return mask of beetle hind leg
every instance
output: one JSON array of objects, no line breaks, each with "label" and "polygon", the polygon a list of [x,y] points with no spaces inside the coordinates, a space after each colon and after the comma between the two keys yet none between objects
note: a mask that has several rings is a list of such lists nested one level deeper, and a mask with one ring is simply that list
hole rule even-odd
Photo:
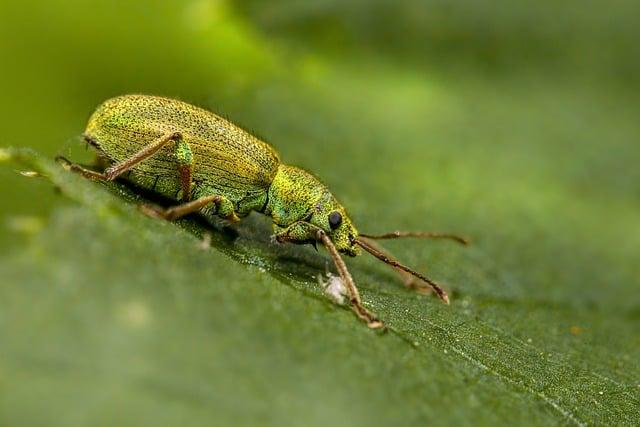
[{"label": "beetle hind leg", "polygon": [[[170,143],[174,143],[174,154],[177,165],[177,170],[179,175],[181,198],[182,202],[187,202],[191,200],[191,193],[193,182],[193,154],[190,146],[179,132],[172,132],[161,136],[128,158],[110,165],[102,173],[88,169],[76,164],[61,156],[56,158],[66,169],[80,174],[84,177],[89,179],[101,181],[111,181],[130,171],[138,164],[148,158],[156,154],[161,148]],[[85,134],[85,140],[89,144],[93,146],[101,152],[100,144],[94,139]]]},{"label": "beetle hind leg", "polygon": [[[193,165],[193,155],[190,147],[179,132],[172,132],[161,136],[132,155],[128,158],[111,165],[105,169],[102,173],[90,170],[71,162],[62,156],[56,157],[65,167],[73,172],[76,172],[87,178],[95,180],[112,181],[131,170],[138,164],[148,158],[156,154],[161,148],[170,143],[174,143],[174,153],[179,174],[183,201],[188,201],[191,192]],[[86,134],[84,139],[100,151],[100,147],[99,143]]]},{"label": "beetle hind leg", "polygon": [[87,168],[78,164],[72,162],[66,158],[62,156],[58,156],[54,159],[61,164],[63,168],[72,172],[79,174],[85,178],[98,181],[102,181],[107,179],[104,173],[101,173]]}]

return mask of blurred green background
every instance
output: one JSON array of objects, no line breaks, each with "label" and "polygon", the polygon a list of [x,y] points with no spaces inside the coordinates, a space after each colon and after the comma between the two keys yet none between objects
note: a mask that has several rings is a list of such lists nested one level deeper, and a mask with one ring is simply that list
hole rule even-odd
[{"label": "blurred green background", "polygon": [[[46,179],[28,179],[16,172],[29,168],[12,162],[1,168],[0,269],[0,420],[9,425],[147,423],[356,424],[489,424],[506,420],[529,424],[637,424],[640,410],[640,119],[640,38],[638,1],[471,1],[291,0],[253,1],[198,0],[194,1],[0,2],[0,114],[3,146],[31,147],[46,158],[76,152],[88,115],[106,98],[127,93],[146,93],[178,98],[216,111],[274,145],[284,161],[311,170],[329,185],[363,231],[380,232],[395,229],[441,229],[470,235],[475,243],[468,251],[441,242],[394,242],[388,245],[401,259],[443,281],[455,296],[451,308],[402,290],[385,267],[366,259],[350,262],[368,304],[397,331],[380,337],[322,298],[312,277],[322,271],[326,256],[302,249],[307,266],[278,262],[265,242],[260,252],[250,242],[216,243],[223,251],[197,252],[191,235],[135,217],[135,211],[101,211],[97,200],[73,194],[100,188],[51,174],[59,192]],[[124,319],[157,319],[154,328],[130,330]],[[258,221],[256,235],[262,240],[269,226]],[[179,254],[163,248],[175,241]]]}]

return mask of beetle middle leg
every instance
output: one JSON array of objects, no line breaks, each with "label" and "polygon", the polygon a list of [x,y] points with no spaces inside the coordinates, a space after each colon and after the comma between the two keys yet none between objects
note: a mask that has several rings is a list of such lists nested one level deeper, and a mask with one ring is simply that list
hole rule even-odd
[{"label": "beetle middle leg", "polygon": [[224,219],[234,222],[240,221],[235,211],[232,202],[223,196],[219,195],[208,195],[200,197],[195,200],[178,205],[165,209],[147,205],[141,205],[143,212],[151,216],[159,217],[167,220],[172,221],[189,214],[199,211],[211,204],[216,205],[216,214]]}]

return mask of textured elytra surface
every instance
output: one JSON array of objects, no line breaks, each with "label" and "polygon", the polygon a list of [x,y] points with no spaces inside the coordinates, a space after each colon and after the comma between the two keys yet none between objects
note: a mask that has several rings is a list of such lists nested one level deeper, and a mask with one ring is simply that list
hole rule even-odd
[{"label": "textured elytra surface", "polygon": [[[222,195],[237,204],[246,199],[253,205],[260,206],[276,173],[279,163],[278,155],[270,146],[226,120],[208,111],[180,101],[160,97],[139,95],[127,95],[108,100],[99,106],[89,120],[85,134],[103,155],[115,163],[125,160],[163,136],[178,132],[193,152],[193,167],[194,195]],[[151,189],[167,197],[175,199],[180,187],[174,144],[169,143],[153,156],[136,165],[127,178],[144,188]]]}]

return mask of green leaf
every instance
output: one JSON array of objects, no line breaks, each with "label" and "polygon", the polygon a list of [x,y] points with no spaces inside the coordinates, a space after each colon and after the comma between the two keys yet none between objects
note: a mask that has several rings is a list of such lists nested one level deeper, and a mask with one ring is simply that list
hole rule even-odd
[{"label": "green leaf", "polygon": [[[387,334],[370,331],[347,309],[332,304],[320,291],[315,278],[323,273],[329,258],[308,248],[272,244],[268,219],[253,214],[233,231],[192,218],[175,224],[144,217],[135,205],[145,200],[122,184],[107,185],[86,181],[28,150],[9,149],[2,153],[22,166],[38,172],[75,203],[56,210],[42,231],[36,233],[27,245],[1,261],[0,311],[0,374],[5,390],[0,398],[1,412],[7,424],[229,424],[312,425],[475,424],[492,424],[508,418],[512,424],[634,424],[637,420],[640,397],[637,324],[638,312],[584,305],[570,290],[546,298],[530,297],[514,277],[504,275],[480,247],[466,249],[444,242],[432,242],[440,248],[431,259],[436,272],[455,291],[451,307],[403,289],[395,276],[373,260],[349,262],[367,305],[391,326]],[[210,232],[211,248],[202,242]]]},{"label": "green leaf", "polygon": [[[640,134],[639,70],[637,2],[610,2],[579,8],[565,2],[389,1],[195,1],[75,2],[3,2],[0,29],[2,143],[36,148],[45,158],[21,149],[0,151],[0,160],[14,160],[0,171],[3,208],[0,214],[0,424],[5,425],[505,425],[640,425],[640,262]],[[346,260],[367,305],[392,327],[386,335],[370,331],[346,308],[333,305],[320,291],[316,280],[330,263],[324,250],[272,244],[269,219],[255,214],[232,229],[191,218],[172,224],[144,217],[135,206],[148,200],[129,187],[88,182],[64,171],[49,159],[60,153],[82,162],[82,155],[68,154],[93,108],[106,98],[127,93],[146,93],[181,98],[227,117],[273,144],[284,162],[305,167],[327,183],[363,232],[376,233],[400,229],[432,229],[466,234],[474,241],[468,249],[448,242],[407,240],[384,242],[397,258],[444,284],[452,297],[451,307],[404,289],[393,271],[367,255]],[[15,170],[38,171],[47,179],[21,177]]]}]

